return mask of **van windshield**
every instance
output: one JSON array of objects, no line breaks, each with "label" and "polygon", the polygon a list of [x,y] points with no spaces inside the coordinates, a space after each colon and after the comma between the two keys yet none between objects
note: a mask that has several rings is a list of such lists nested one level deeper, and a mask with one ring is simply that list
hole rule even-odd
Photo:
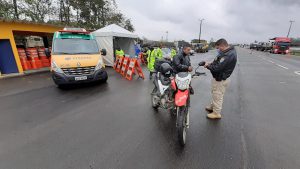
[{"label": "van windshield", "polygon": [[53,54],[99,54],[99,51],[96,40],[92,39],[93,40],[77,39],[55,39],[53,47]]}]

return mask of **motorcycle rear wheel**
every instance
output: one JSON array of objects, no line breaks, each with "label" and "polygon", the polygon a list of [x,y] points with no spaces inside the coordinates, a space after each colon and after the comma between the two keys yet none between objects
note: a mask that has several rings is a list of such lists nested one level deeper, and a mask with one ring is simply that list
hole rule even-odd
[{"label": "motorcycle rear wheel", "polygon": [[157,92],[157,87],[155,87],[152,92],[151,94],[151,98],[152,106],[154,109],[158,109],[159,105],[157,101],[156,100],[155,96]]}]

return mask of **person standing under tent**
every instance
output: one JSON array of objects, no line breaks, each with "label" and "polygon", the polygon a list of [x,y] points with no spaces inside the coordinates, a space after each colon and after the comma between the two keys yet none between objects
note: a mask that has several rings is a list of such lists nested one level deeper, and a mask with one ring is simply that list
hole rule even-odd
[{"label": "person standing under tent", "polygon": [[141,49],[140,44],[136,43],[138,44],[135,44],[134,48],[135,46],[135,55],[138,57],[141,51]]},{"label": "person standing under tent", "polygon": [[116,58],[116,59],[120,59],[119,58],[124,56],[125,54],[123,50],[119,47],[117,47],[115,52]]}]

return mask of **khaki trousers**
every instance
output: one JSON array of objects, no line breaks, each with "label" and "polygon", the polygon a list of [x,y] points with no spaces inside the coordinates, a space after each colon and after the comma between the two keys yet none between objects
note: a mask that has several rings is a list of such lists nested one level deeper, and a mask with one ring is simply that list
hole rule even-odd
[{"label": "khaki trousers", "polygon": [[224,95],[228,86],[230,82],[230,80],[229,79],[221,81],[217,81],[213,78],[211,83],[212,83],[211,89],[212,97],[210,108],[212,109],[214,113],[221,113],[223,103]]}]

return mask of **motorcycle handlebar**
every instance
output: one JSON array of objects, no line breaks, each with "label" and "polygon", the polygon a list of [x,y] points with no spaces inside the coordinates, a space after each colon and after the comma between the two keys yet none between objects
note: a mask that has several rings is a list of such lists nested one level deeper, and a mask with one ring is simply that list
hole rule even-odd
[{"label": "motorcycle handlebar", "polygon": [[206,74],[205,72],[198,72],[196,71],[200,68],[198,67],[204,66],[206,62],[205,61],[201,61],[198,65],[199,66],[195,69],[195,73],[191,76],[194,77],[203,75],[207,75]]},{"label": "motorcycle handlebar", "polygon": [[205,61],[201,61],[198,65],[199,66],[204,66],[206,62]]}]

